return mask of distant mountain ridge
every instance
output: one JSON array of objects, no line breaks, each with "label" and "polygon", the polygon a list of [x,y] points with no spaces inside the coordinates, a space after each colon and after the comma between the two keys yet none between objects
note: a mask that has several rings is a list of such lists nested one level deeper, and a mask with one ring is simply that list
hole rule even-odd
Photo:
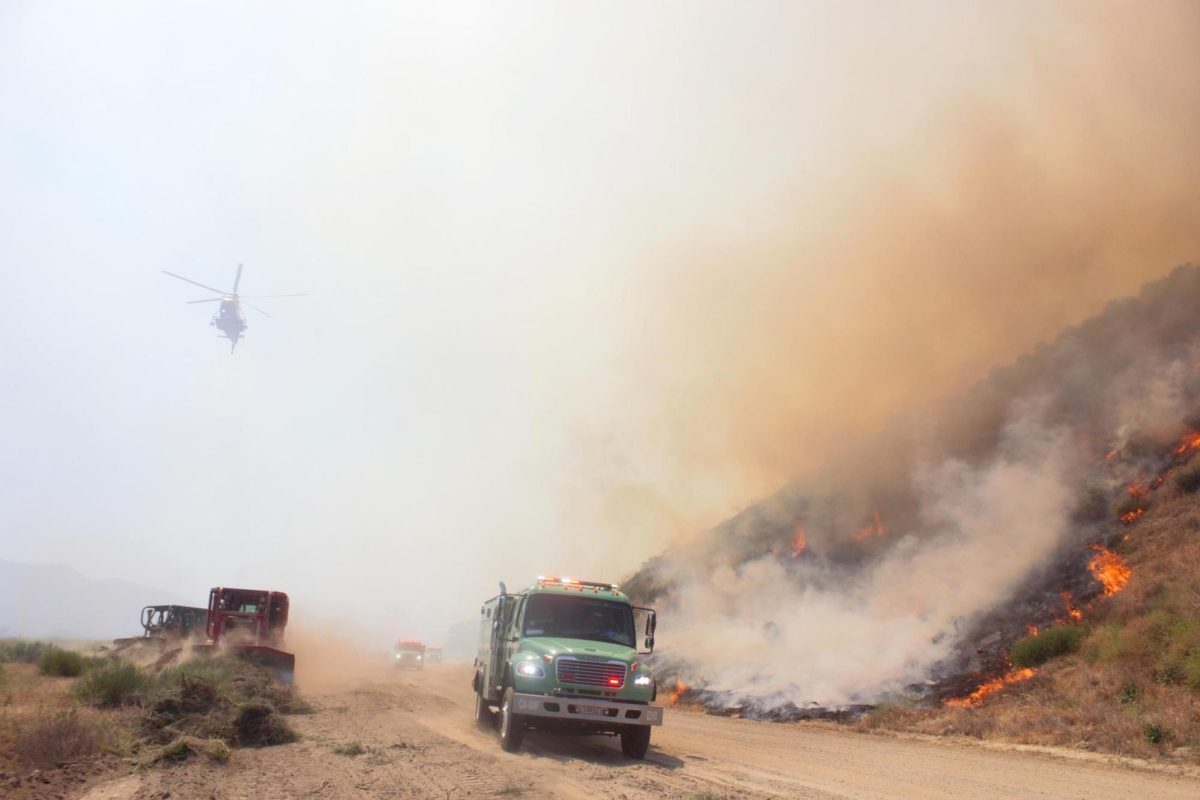
[{"label": "distant mountain ridge", "polygon": [[103,639],[140,634],[139,612],[144,605],[184,602],[177,593],[125,580],[90,578],[67,566],[52,564],[26,564],[0,559],[0,637]]}]

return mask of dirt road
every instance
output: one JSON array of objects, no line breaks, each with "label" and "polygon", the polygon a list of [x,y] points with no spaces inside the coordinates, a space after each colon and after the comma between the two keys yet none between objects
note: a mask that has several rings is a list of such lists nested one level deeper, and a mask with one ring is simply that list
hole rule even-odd
[{"label": "dirt road", "polygon": [[475,797],[598,798],[908,798],[926,800],[937,798],[1074,798],[1101,800],[1133,797],[1190,800],[1200,797],[1200,777],[1124,767],[1093,760],[998,750],[943,740],[931,741],[862,734],[835,728],[765,723],[720,718],[669,709],[665,726],[655,731],[650,753],[644,763],[623,758],[616,739],[601,737],[560,739],[530,732],[519,755],[502,753],[494,734],[474,728],[467,669],[449,666],[420,673],[380,673],[355,688],[312,696],[319,708],[316,714],[292,718],[303,738],[296,745],[240,751],[225,765],[193,760],[178,766],[155,769],[94,788],[86,800],[193,798],[460,798]]}]

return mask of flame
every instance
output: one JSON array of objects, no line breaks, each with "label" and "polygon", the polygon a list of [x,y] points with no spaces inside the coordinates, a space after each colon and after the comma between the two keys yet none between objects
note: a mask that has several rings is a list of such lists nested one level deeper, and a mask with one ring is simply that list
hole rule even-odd
[{"label": "flame", "polygon": [[[1150,492],[1150,488],[1144,478],[1140,477],[1131,482],[1126,490],[1129,496],[1140,500],[1147,497]],[[1138,507],[1119,516],[1121,522],[1128,525],[1140,518],[1146,512],[1145,504],[1139,504]]]},{"label": "flame", "polygon": [[791,552],[793,558],[799,557],[804,552],[807,547],[807,541],[805,531],[802,524],[798,524],[795,529],[792,541],[792,548]]},{"label": "flame", "polygon": [[1089,569],[1096,580],[1104,586],[1104,596],[1111,596],[1121,591],[1126,585],[1130,579],[1132,571],[1115,553],[1100,545],[1093,545],[1092,549],[1098,553],[1089,564]]},{"label": "flame", "polygon": [[1068,617],[1073,621],[1077,622],[1083,620],[1083,613],[1073,605],[1072,595],[1067,591],[1062,591],[1061,594]]},{"label": "flame", "polygon": [[1032,668],[1011,671],[1000,677],[982,684],[974,691],[965,697],[945,700],[945,705],[958,708],[969,708],[978,707],[986,697],[1008,686],[1028,680],[1036,675],[1037,670]]},{"label": "flame", "polygon": [[687,684],[681,679],[677,677],[675,687],[669,692],[668,702],[672,705],[677,704],[688,688]]},{"label": "flame", "polygon": [[879,512],[876,510],[873,514],[873,523],[862,529],[855,535],[855,541],[860,542],[873,537],[882,537],[886,531]]},{"label": "flame", "polygon": [[1175,455],[1183,455],[1195,450],[1200,449],[1200,432],[1193,430],[1188,432],[1174,450]]},{"label": "flame", "polygon": [[1121,515],[1120,516],[1120,521],[1126,525],[1131,524],[1145,514],[1145,508],[1139,508]]},{"label": "flame", "polygon": [[1028,624],[1027,628],[1029,635],[1036,638],[1039,634],[1039,627],[1034,624]]},{"label": "flame", "polygon": [[1131,497],[1142,498],[1149,496],[1150,489],[1144,478],[1139,477],[1132,482],[1127,488],[1127,492]]},{"label": "flame", "polygon": [[1119,449],[1111,449],[1105,456],[1105,461],[1111,462],[1115,460],[1119,452]]}]

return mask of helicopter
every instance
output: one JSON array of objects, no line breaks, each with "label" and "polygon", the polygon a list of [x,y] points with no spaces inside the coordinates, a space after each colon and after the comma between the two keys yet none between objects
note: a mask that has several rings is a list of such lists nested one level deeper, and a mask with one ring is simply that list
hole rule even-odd
[{"label": "helicopter", "polygon": [[[243,268],[239,262],[232,291],[227,292],[211,287],[177,274],[164,270],[163,273],[220,295],[219,297],[188,301],[188,304],[219,302],[220,305],[210,321],[210,326],[217,328],[223,336],[231,341],[231,355],[248,325],[241,309],[244,300],[303,296],[308,293],[249,296],[242,296],[237,293]],[[245,305],[269,318],[270,314],[246,301]]]}]

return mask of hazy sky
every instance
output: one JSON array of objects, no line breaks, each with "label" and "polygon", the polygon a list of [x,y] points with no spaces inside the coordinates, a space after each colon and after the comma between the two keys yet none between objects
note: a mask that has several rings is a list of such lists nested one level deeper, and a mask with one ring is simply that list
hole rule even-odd
[{"label": "hazy sky", "polygon": [[[493,591],[498,578],[520,586],[542,571],[616,580],[677,535],[712,522],[820,458],[853,425],[875,426],[907,403],[928,401],[1197,253],[1195,46],[1196,6],[1162,4],[1147,18],[1126,5],[907,3],[72,3],[7,1],[0,10],[0,558],[67,564],[95,577],[122,577],[177,590],[200,604],[213,584],[289,590],[299,618],[354,618],[377,630],[436,638]],[[224,288],[241,261],[245,294],[309,291],[309,297],[263,302],[235,356],[207,324],[212,307],[183,304],[208,295],[159,273],[164,268]],[[985,249],[1020,267],[1010,282],[958,281]],[[962,206],[1006,223],[977,237],[956,215]],[[904,370],[890,348],[918,327]],[[1078,195],[1122,199],[1064,211]],[[904,312],[877,327],[872,320],[888,304]],[[826,355],[862,366],[832,374]],[[870,365],[892,364],[891,379],[879,381]]]}]

